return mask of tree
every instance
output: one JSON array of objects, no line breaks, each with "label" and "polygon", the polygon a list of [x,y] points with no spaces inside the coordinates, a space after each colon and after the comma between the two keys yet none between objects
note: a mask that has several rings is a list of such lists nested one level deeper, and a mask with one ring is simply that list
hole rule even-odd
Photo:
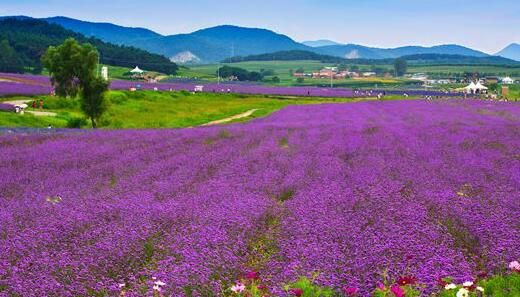
[{"label": "tree", "polygon": [[298,81],[296,82],[300,84],[304,83],[305,79],[302,77],[298,77],[296,81]]},{"label": "tree", "polygon": [[280,79],[278,76],[274,76],[273,78],[272,76],[272,82],[275,83],[280,83],[281,80]]},{"label": "tree", "polygon": [[97,127],[97,121],[101,116],[107,107],[105,100],[105,93],[108,89],[108,83],[101,78],[96,77],[96,71],[98,64],[99,55],[96,49],[90,44],[79,44],[75,39],[69,38],[63,44],[57,47],[50,47],[42,58],[42,63],[49,71],[52,82],[56,90],[56,94],[62,97],[74,97],[80,94],[80,99],[81,109],[91,121],[93,129]]},{"label": "tree", "polygon": [[220,68],[217,72],[220,76],[226,78],[231,77],[235,77],[240,81],[259,81],[263,79],[263,75],[261,73],[253,71],[254,72],[250,72],[245,69],[240,68],[236,67],[224,66]]},{"label": "tree", "polygon": [[261,81],[263,79],[263,75],[261,73],[254,71],[250,72],[249,72],[247,81]]},{"label": "tree", "polygon": [[18,55],[13,47],[9,43],[7,40],[2,40],[0,43],[0,72],[6,72],[23,73],[23,65]]},{"label": "tree", "polygon": [[56,90],[56,94],[62,97],[75,97],[81,90],[81,88],[88,84],[95,76],[99,55],[96,49],[88,43],[80,45],[75,39],[69,37],[62,45],[55,47],[51,46],[42,57],[42,65],[49,70],[52,83]]},{"label": "tree", "polygon": [[82,91],[80,105],[82,110],[87,116],[91,121],[93,129],[97,127],[97,121],[107,109],[107,104],[105,98],[105,94],[108,88],[108,84],[103,78],[97,77],[92,79],[89,83],[84,86]]},{"label": "tree", "polygon": [[405,59],[399,58],[394,61],[394,67],[395,75],[398,76],[403,76],[407,71],[407,63]]}]

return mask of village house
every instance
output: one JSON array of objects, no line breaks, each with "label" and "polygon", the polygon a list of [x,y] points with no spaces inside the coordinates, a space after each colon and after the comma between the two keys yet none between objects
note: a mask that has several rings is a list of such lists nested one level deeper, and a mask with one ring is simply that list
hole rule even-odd
[{"label": "village house", "polygon": [[513,84],[516,82],[510,77],[505,77],[501,79],[501,83],[504,84]]}]

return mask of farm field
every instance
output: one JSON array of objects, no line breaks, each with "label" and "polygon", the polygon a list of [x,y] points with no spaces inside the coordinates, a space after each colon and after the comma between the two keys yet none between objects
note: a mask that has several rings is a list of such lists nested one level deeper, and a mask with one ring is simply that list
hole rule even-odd
[{"label": "farm field", "polygon": [[[509,262],[520,258],[519,237],[520,197],[520,105],[513,103],[460,100],[420,101],[416,100],[290,106],[267,117],[229,126],[170,130],[133,130],[68,132],[0,135],[0,286],[0,295],[13,296],[156,296],[155,283],[162,281],[161,296],[237,296],[229,289],[245,274],[259,277],[273,296],[295,296],[284,289],[304,275],[339,295],[345,286],[359,288],[359,296],[368,296],[385,277],[390,284],[403,276],[417,278],[424,297],[439,290],[438,278],[450,276],[458,283],[474,279],[482,270],[492,275],[506,270]],[[512,286],[498,296],[514,296],[520,287]]]},{"label": "farm field", "polygon": [[[306,72],[313,72],[318,71],[324,67],[335,66],[333,63],[323,63],[320,61],[259,61],[257,62],[244,62],[225,64],[220,64],[221,66],[225,65],[243,68],[250,71],[273,70],[277,76],[281,79],[280,85],[293,85],[297,84],[295,78],[290,76],[290,70],[295,70],[302,67]],[[408,65],[408,73],[418,73],[441,74],[461,75],[466,72],[473,73],[483,73],[489,75],[494,75],[520,77],[520,67],[504,66],[478,65]],[[373,87],[377,84],[380,86],[402,86],[411,83],[401,79],[390,79],[371,78],[364,80],[338,80],[333,83],[336,85],[355,87]],[[180,72],[180,75],[186,77],[195,77],[207,79],[216,80],[216,71],[220,65],[213,64],[211,65],[192,65],[189,72]],[[393,65],[361,65],[357,65],[360,71],[371,71],[371,67],[376,67],[386,69],[391,72]],[[304,85],[328,85],[331,80],[310,79],[306,79]]]}]

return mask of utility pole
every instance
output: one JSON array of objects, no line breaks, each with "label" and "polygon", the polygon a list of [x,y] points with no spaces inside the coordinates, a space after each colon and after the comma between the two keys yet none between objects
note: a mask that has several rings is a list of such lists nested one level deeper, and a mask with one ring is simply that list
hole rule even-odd
[{"label": "utility pole", "polygon": [[100,65],[100,58],[101,54],[99,51],[98,55],[98,59],[97,68],[96,75],[99,79],[100,71],[99,69]]},{"label": "utility pole", "polygon": [[330,74],[330,79],[331,77],[330,85],[332,89],[333,87],[333,71],[331,67]]}]

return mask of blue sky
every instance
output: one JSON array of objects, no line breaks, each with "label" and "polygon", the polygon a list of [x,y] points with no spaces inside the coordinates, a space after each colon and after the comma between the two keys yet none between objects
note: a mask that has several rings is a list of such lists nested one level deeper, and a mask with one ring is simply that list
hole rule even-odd
[{"label": "blue sky", "polygon": [[126,26],[146,27],[163,34],[184,33],[207,27],[224,24],[266,28],[288,35],[298,41],[318,39],[330,39],[346,43],[353,43],[381,47],[393,47],[405,45],[430,45],[455,43],[492,53],[494,53],[513,42],[520,42],[520,0],[512,0],[339,0],[180,0],[108,0],[102,1],[72,0],[0,0],[0,15],[27,15],[37,17],[43,17],[61,15],[85,20],[110,22]]}]

